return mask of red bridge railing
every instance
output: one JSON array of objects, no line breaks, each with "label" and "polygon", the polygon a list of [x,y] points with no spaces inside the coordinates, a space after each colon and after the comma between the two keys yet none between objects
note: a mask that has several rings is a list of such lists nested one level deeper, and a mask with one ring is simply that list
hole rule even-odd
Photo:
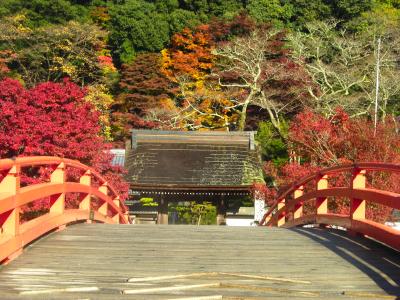
[{"label": "red bridge railing", "polygon": [[[96,221],[106,223],[130,223],[126,208],[116,192],[103,177],[91,168],[77,161],[54,157],[23,157],[21,158],[0,160],[0,172],[4,175],[0,180],[0,262],[6,262],[17,256],[27,244],[41,236],[55,229],[62,229],[66,224],[82,220]],[[49,182],[42,183],[21,187],[21,168],[33,166],[50,166],[52,171]],[[50,196],[50,207],[49,212],[23,223],[20,222],[21,208],[29,203]],[[68,193],[79,193],[79,209],[66,209],[65,198]],[[76,169],[80,175],[79,182],[67,182],[66,169]],[[92,199],[97,199],[97,208],[93,210]]]},{"label": "red bridge railing", "polygon": [[[400,172],[400,165],[377,163],[358,163],[360,164],[345,165],[324,169],[319,172],[305,177],[295,182],[282,193],[278,196],[276,200],[264,216],[260,223],[262,225],[283,227],[287,228],[309,224],[334,225],[346,228],[350,232],[370,237],[400,251],[400,231],[394,229],[388,226],[366,219],[366,201],[390,207],[396,209],[400,209],[400,194],[392,192],[370,188],[366,188],[366,171]],[[329,197],[347,197],[350,201],[350,211],[348,215],[334,214],[328,212],[328,201]],[[329,187],[329,178],[342,173],[347,173],[350,175],[350,185],[343,187]],[[314,212],[310,214],[304,215],[303,210],[304,204],[311,200],[315,200]],[[304,187],[314,183],[314,188],[309,191],[305,191]]]}]

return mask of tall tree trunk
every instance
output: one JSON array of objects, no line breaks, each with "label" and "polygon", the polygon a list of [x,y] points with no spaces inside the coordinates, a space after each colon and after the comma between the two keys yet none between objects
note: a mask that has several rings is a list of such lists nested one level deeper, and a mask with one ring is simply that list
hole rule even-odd
[{"label": "tall tree trunk", "polygon": [[245,102],[240,113],[240,116],[238,130],[240,131],[244,131],[246,122],[247,114],[247,109],[249,102]]},{"label": "tall tree trunk", "polygon": [[286,138],[283,132],[282,131],[281,124],[278,116],[275,116],[271,108],[269,107],[266,108],[272,125],[276,130],[280,137],[284,140],[286,140]]},{"label": "tall tree trunk", "polygon": [[240,114],[238,129],[238,131],[244,131],[246,123],[247,113],[247,109],[254,95],[255,94],[253,89],[247,97],[243,104]]}]

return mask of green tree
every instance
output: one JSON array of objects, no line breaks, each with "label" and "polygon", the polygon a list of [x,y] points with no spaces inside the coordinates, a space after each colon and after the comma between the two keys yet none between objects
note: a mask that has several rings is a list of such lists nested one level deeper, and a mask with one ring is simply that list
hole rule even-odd
[{"label": "green tree", "polygon": [[[263,121],[258,124],[259,126],[256,137],[256,139],[259,144],[260,145],[264,161],[272,161],[276,165],[281,165],[287,162],[289,158],[286,140],[282,138],[280,134],[276,132],[276,130],[272,124],[268,121]],[[282,133],[286,139],[287,137],[288,125],[284,122],[282,122]]]},{"label": "green tree", "polygon": [[290,26],[303,29],[307,23],[312,22],[318,20],[323,20],[331,16],[331,7],[323,0],[315,0],[311,1],[307,0],[282,0],[282,3],[287,6],[292,6],[292,16],[290,20]]},{"label": "green tree", "polygon": [[146,207],[157,207],[158,205],[158,203],[153,200],[155,199],[151,198],[142,198],[139,200],[142,205]]},{"label": "green tree", "polygon": [[175,32],[179,32],[181,31],[185,28],[194,28],[199,25],[201,24],[200,18],[194,13],[194,12],[181,9],[177,9],[170,13],[169,21],[171,33]]},{"label": "green tree", "polygon": [[217,217],[216,207],[211,204],[210,202],[206,202],[198,203],[194,201],[189,202],[181,203],[172,203],[170,206],[170,211],[178,213],[178,224],[188,224],[207,225],[211,225],[216,224],[216,215]]},{"label": "green tree", "polygon": [[153,52],[161,50],[169,40],[170,36],[169,24],[167,15],[157,11],[157,7],[154,3],[150,3],[143,0],[128,0],[122,5],[118,5],[112,6],[109,12],[111,19],[109,25],[110,34],[109,41],[115,56],[123,63],[132,62],[137,52],[144,52],[148,51]]},{"label": "green tree", "polygon": [[209,9],[209,15],[212,16],[216,16],[220,17],[231,18],[238,14],[239,11],[244,8],[244,6],[242,1],[230,0],[210,0],[208,1]]},{"label": "green tree", "polygon": [[250,16],[259,22],[263,23],[267,22],[271,22],[276,25],[281,26],[288,23],[293,14],[294,6],[290,3],[286,3],[282,4],[280,0],[250,0],[247,6],[247,10],[249,11]]},{"label": "green tree", "polygon": [[206,0],[183,0],[181,1],[180,2],[180,8],[186,10],[195,12],[199,15],[201,15],[207,18],[207,14],[209,13],[208,5],[208,1]]},{"label": "green tree", "polygon": [[364,12],[370,10],[373,6],[375,0],[335,0],[331,1],[332,11],[333,16],[339,19],[347,21],[359,16]]},{"label": "green tree", "polygon": [[192,220],[192,224],[203,225],[211,225],[216,223],[216,207],[214,206],[209,202],[198,203],[192,202],[191,205]]},{"label": "green tree", "polygon": [[154,3],[156,7],[158,12],[168,14],[172,13],[175,10],[179,8],[179,1],[177,0],[151,0],[147,2],[149,2]]},{"label": "green tree", "polygon": [[22,0],[2,0],[0,7],[0,17],[18,14],[23,14],[27,16],[28,23],[30,28],[51,24],[64,24],[70,21],[75,20],[84,22],[89,20],[89,11],[87,7],[79,4],[74,4],[66,0],[32,0],[28,1]]}]

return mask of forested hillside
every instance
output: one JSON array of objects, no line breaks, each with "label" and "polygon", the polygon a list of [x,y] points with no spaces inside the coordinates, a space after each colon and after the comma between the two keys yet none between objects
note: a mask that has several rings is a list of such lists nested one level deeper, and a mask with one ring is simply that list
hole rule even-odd
[{"label": "forested hillside", "polygon": [[[79,159],[107,170],[102,152],[112,144],[120,147],[132,128],[180,130],[256,130],[265,163],[268,196],[273,196],[279,186],[318,168],[354,161],[400,162],[400,141],[398,133],[400,108],[400,0],[391,0],[117,0],[0,0],[0,154],[4,157],[38,154],[61,155]],[[33,113],[48,117],[45,133],[26,125],[36,121],[29,118]],[[380,175],[373,179],[377,184],[399,191],[394,178]],[[78,134],[76,120],[72,117],[60,118],[60,114],[72,116],[79,114],[84,134]],[[386,219],[387,211],[372,209],[377,219]],[[62,99],[69,92],[74,93],[67,101]],[[35,132],[28,139],[27,130]],[[41,136],[40,143],[31,137]]]}]

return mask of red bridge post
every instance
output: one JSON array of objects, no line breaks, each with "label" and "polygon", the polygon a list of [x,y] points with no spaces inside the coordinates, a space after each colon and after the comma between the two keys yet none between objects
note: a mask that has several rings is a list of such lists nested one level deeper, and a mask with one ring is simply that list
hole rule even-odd
[{"label": "red bridge post", "polygon": [[[303,216],[303,202],[300,202],[295,205],[293,213],[293,218],[295,219],[299,218]],[[304,186],[299,186],[294,192],[294,199],[301,197],[304,193]]]},{"label": "red bridge post", "polygon": [[[98,212],[103,215],[107,216],[108,212],[108,204],[105,200],[98,209]],[[105,182],[98,188],[99,191],[108,196],[108,184],[109,183]]]},{"label": "red bridge post", "polygon": [[[277,221],[277,225],[278,227],[283,226],[286,222],[286,211],[283,211],[282,214],[279,215]],[[286,202],[286,200],[285,199],[281,199],[278,203],[277,208],[278,211],[284,208],[285,208]]]},{"label": "red bridge post", "polygon": [[[326,197],[317,197],[316,200],[316,214],[327,214],[328,212],[328,198]],[[320,175],[316,180],[316,189],[319,190],[327,189],[328,187],[328,175]]]},{"label": "red bridge post", "polygon": [[[65,191],[63,187],[64,192],[63,190],[59,195],[52,195],[50,198],[50,213],[52,213],[60,215],[64,213],[65,203]],[[51,183],[55,183],[64,184],[66,180],[65,165],[64,163],[60,163],[52,173],[50,177],[50,181]]]},{"label": "red bridge post", "polygon": [[[351,219],[365,219],[365,215],[366,203],[364,199],[351,198],[350,201],[350,215]],[[366,185],[366,170],[362,170],[356,169],[353,172],[353,176],[351,184],[351,189],[365,189]]]},{"label": "red bridge post", "polygon": [[14,164],[8,171],[0,183],[0,194],[6,194],[9,196],[14,196],[14,208],[1,214],[0,216],[0,220],[1,234],[12,236],[16,237],[19,233],[20,213],[20,208],[16,205],[18,197],[20,186],[20,166]]},{"label": "red bridge post", "polygon": [[[90,211],[91,197],[91,193],[87,193],[89,194],[84,194],[79,204],[79,209],[83,210],[87,210]],[[88,170],[80,177],[79,183],[80,181],[80,184],[88,186],[91,186],[91,172],[92,171]]]}]

